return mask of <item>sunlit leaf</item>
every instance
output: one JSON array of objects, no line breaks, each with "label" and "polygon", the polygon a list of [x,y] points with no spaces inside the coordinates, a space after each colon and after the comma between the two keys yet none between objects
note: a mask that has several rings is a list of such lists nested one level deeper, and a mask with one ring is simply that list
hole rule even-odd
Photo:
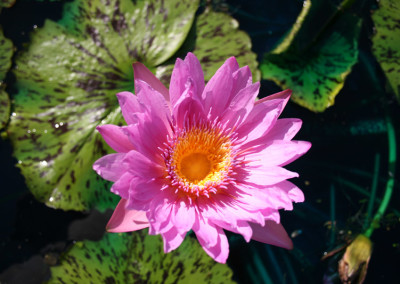
[{"label": "sunlit leaf", "polygon": [[396,0],[381,0],[379,3],[379,9],[373,13],[372,17],[376,28],[376,33],[372,39],[373,45],[373,52],[381,66],[385,74],[392,89],[400,102],[400,2]]},{"label": "sunlit leaf", "polygon": [[[133,91],[132,61],[142,61],[167,85],[177,55],[184,56],[189,51],[194,51],[205,66],[206,79],[230,56],[236,55],[241,65],[250,65],[254,71],[256,64],[255,56],[250,50],[250,41],[247,35],[237,29],[237,22],[225,15],[207,12],[199,16],[192,27],[199,1],[164,1],[160,0],[146,1],[115,0],[109,1],[102,0],[90,1],[76,0],[65,5],[64,17],[58,22],[46,21],[43,27],[33,31],[30,46],[16,58],[16,81],[15,110],[8,131],[19,166],[29,188],[36,197],[50,206],[67,210],[85,210],[94,206],[100,209],[116,206],[116,197],[109,192],[110,184],[97,176],[92,169],[93,162],[101,156],[112,152],[94,128],[100,124],[123,124],[115,94],[121,91]],[[214,29],[220,30],[218,35],[214,36]]]},{"label": "sunlit leaf", "polygon": [[[348,12],[342,12],[340,15],[332,17],[333,23],[318,31],[315,36],[308,39],[311,41],[304,41],[305,35],[313,33],[299,32],[292,44],[285,52],[277,54],[266,54],[260,66],[263,79],[273,80],[284,89],[289,88],[293,90],[292,100],[304,107],[316,112],[321,112],[334,103],[334,99],[343,86],[346,77],[350,72],[353,65],[357,62],[358,54],[358,36],[361,24],[361,20],[356,16]],[[316,14],[327,5],[320,5],[310,10],[302,29],[310,29],[310,19],[313,20]]]},{"label": "sunlit leaf", "polygon": [[13,52],[13,47],[12,42],[8,39],[4,37],[3,31],[0,26],[0,130],[4,128],[9,119],[10,113],[10,102],[9,97],[5,89],[5,84],[2,82],[5,78],[6,74],[11,66],[11,59]]},{"label": "sunlit leaf", "polygon": [[147,235],[146,229],[138,232],[119,234],[108,233],[98,242],[90,241],[78,242],[67,252],[62,256],[60,265],[50,269],[52,276],[49,283],[234,283],[231,279],[232,272],[228,266],[217,263],[205,253],[198,242],[188,236],[178,249],[168,254],[164,254],[161,237]]}]

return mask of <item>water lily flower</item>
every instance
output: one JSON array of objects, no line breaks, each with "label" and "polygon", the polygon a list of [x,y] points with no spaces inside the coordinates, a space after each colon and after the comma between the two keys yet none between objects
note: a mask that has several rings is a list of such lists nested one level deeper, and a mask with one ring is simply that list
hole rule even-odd
[{"label": "water lily flower", "polygon": [[247,66],[240,68],[234,57],[228,58],[206,85],[200,63],[193,53],[189,53],[184,60],[177,59],[171,78],[169,91],[142,63],[133,63],[135,94],[124,92],[116,94],[127,126],[103,125],[97,128],[105,140],[117,153],[107,155],[96,161],[93,167],[96,172],[105,179],[114,182],[110,191],[122,197],[107,226],[108,232],[127,232],[149,227],[149,234],[160,234],[164,241],[164,251],[169,252],[179,247],[187,232],[192,230],[205,251],[218,262],[225,263],[229,253],[228,241],[224,229],[241,234],[248,243],[251,239],[290,249],[292,242],[281,224],[278,209],[292,210],[292,202],[302,202],[304,198],[302,191],[286,179],[297,177],[297,173],[282,168],[305,153],[311,146],[309,142],[291,140],[301,127],[300,119],[277,119],[290,97],[291,91],[287,90],[256,101],[259,89],[259,82],[253,84],[250,70]]}]

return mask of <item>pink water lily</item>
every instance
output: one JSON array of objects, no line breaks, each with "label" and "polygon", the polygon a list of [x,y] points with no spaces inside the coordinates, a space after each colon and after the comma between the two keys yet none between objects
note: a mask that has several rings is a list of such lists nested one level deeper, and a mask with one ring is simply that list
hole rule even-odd
[{"label": "pink water lily", "polygon": [[286,179],[299,176],[283,167],[305,153],[311,146],[309,142],[291,140],[301,127],[300,119],[278,119],[292,92],[287,90],[256,101],[259,89],[259,82],[253,84],[250,70],[247,66],[240,68],[234,56],[228,59],[206,85],[199,60],[190,52],[184,60],[177,59],[172,75],[169,90],[141,63],[134,63],[135,93],[123,92],[117,95],[127,126],[103,125],[97,128],[105,140],[117,153],[107,155],[97,160],[92,168],[105,179],[114,182],[111,191],[122,198],[106,228],[111,232],[127,232],[149,227],[149,234],[160,234],[164,241],[164,251],[169,252],[179,247],[188,231],[193,230],[203,249],[218,262],[225,263],[229,253],[228,241],[224,229],[241,234],[248,243],[251,239],[290,249],[293,244],[281,224],[278,209],[292,210],[292,202],[302,202],[304,198],[302,191]]}]

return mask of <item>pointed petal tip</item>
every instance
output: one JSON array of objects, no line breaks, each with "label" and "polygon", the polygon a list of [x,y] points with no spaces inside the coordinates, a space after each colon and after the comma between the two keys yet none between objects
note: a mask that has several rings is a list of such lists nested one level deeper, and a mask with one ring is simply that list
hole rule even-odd
[{"label": "pointed petal tip", "polygon": [[148,222],[144,212],[142,211],[130,210],[126,209],[126,205],[127,201],[126,199],[121,199],[114,211],[113,214],[107,224],[106,227],[107,232],[119,233],[139,230],[145,228],[149,226],[149,222]]}]

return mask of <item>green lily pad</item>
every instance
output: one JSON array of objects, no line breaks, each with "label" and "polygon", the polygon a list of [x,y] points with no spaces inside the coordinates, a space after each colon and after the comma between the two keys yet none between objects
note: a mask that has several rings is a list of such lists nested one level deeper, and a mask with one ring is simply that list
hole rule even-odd
[{"label": "green lily pad", "polygon": [[[322,112],[328,107],[334,104],[334,99],[344,85],[345,79],[350,72],[353,65],[357,62],[358,54],[358,37],[361,25],[361,19],[347,11],[345,11],[331,18],[333,22],[323,28],[323,30],[316,30],[317,33],[306,45],[304,39],[306,34],[313,34],[308,32],[311,26],[310,21],[320,12],[321,8],[326,6],[320,4],[315,6],[310,9],[301,29],[296,36],[291,45],[285,52],[277,54],[272,53],[266,54],[260,66],[263,79],[273,80],[284,89],[288,88],[293,90],[292,100],[300,105],[309,109],[315,112]],[[307,29],[307,33],[302,31],[302,29]]]},{"label": "green lily pad", "polygon": [[[223,25],[217,20],[208,22],[205,15],[200,15],[194,25],[192,25],[198,5],[198,1],[187,0],[165,1],[161,0],[143,1],[117,0],[97,1],[76,0],[65,5],[64,17],[58,22],[46,21],[44,27],[33,31],[29,47],[17,57],[15,73],[17,93],[14,100],[14,112],[9,125],[8,132],[18,164],[29,188],[36,198],[49,206],[66,210],[86,210],[95,206],[100,210],[116,206],[117,197],[109,192],[110,184],[99,177],[92,169],[93,162],[103,155],[113,152],[94,128],[100,124],[124,124],[115,94],[121,91],[134,91],[132,62],[140,61],[152,70],[164,83],[168,83],[178,49],[183,53],[194,49],[205,66],[205,74],[209,78],[228,56],[237,55],[240,63],[256,66],[255,56],[250,50],[250,39],[237,30],[237,24],[230,16],[228,23]],[[211,33],[202,32],[220,26],[226,37],[233,37],[236,41],[222,40]],[[192,49],[185,49],[189,44],[182,46],[190,31],[194,32],[195,44]],[[237,48],[229,48],[215,43],[239,43]],[[211,58],[210,46],[220,57]],[[234,37],[234,32],[242,35],[241,39]],[[214,13],[209,12],[210,17],[216,18]]]},{"label": "green lily pad", "polygon": [[376,28],[376,33],[372,39],[373,45],[372,50],[387,78],[389,83],[399,102],[400,102],[400,28],[399,24],[400,20],[400,5],[399,1],[393,0],[381,0],[379,3],[379,9],[373,13],[372,17]]},{"label": "green lily pad", "polygon": [[0,26],[0,130],[4,128],[8,121],[10,116],[10,102],[9,97],[5,89],[5,85],[3,82],[8,71],[11,66],[11,60],[13,52],[13,47],[12,42],[8,39],[4,37],[3,31]]},{"label": "green lily pad", "polygon": [[195,239],[187,237],[178,249],[165,255],[162,248],[162,241],[160,237],[147,235],[147,229],[138,232],[119,234],[108,233],[99,241],[85,241],[75,243],[71,249],[62,256],[60,265],[51,268],[52,277],[48,283],[234,283],[231,279],[233,271],[226,265],[217,263],[206,254]]}]

